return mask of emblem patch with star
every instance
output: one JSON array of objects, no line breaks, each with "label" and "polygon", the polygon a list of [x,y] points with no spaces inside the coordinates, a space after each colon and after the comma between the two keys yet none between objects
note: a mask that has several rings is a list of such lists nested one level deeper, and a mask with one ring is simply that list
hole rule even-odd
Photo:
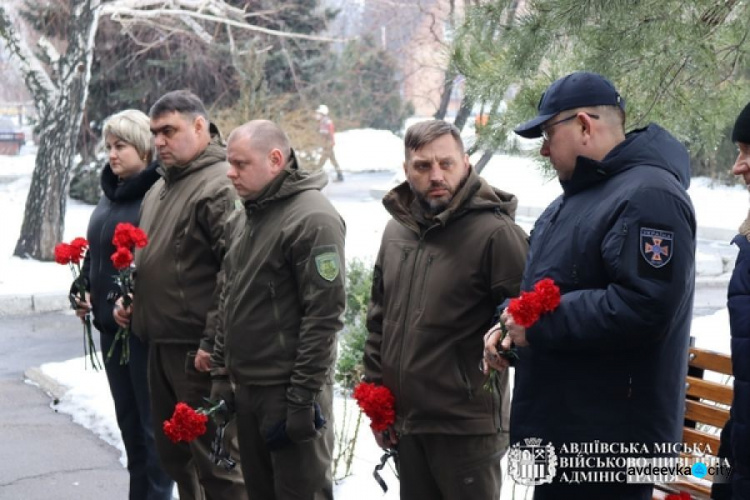
[{"label": "emblem patch with star", "polygon": [[639,252],[642,258],[639,261],[639,274],[645,277],[656,278],[668,280],[671,279],[671,268],[670,264],[674,251],[675,240],[673,231],[651,227],[641,226],[639,232]]}]

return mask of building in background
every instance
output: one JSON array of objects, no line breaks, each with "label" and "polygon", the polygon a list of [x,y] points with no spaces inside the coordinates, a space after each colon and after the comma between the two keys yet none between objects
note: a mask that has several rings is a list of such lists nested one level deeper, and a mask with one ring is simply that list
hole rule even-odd
[{"label": "building in background", "polygon": [[[325,0],[325,6],[339,10],[339,14],[328,30],[331,35],[342,38],[358,36],[369,36],[391,54],[398,63],[398,75],[394,84],[400,87],[402,98],[412,103],[415,109],[415,114],[421,116],[432,116],[438,108],[444,87],[445,73],[449,60],[450,46],[456,28],[463,18],[464,0]],[[452,115],[457,111],[463,92],[463,78],[457,77],[447,115]]]}]

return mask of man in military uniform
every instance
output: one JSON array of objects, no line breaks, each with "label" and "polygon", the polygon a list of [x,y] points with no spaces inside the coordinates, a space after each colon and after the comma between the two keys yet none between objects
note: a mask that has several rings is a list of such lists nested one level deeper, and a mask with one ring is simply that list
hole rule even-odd
[{"label": "man in military uniform", "polygon": [[[213,348],[218,303],[217,278],[225,251],[225,221],[233,209],[236,195],[226,177],[225,149],[217,128],[211,123],[201,100],[189,91],[173,91],[162,96],[150,109],[151,129],[160,163],[159,172],[162,177],[145,196],[141,210],[140,226],[148,235],[150,244],[136,253],[135,263],[138,270],[132,310],[133,331],[149,342],[148,379],[157,451],[164,468],[177,484],[181,500],[210,498],[232,500],[246,498],[240,468],[229,471],[215,465],[210,458],[211,445],[217,428],[209,418],[207,433],[188,444],[169,442],[162,429],[162,422],[170,418],[177,402],[185,402],[195,408],[205,406],[204,398],[210,393],[210,353]],[[119,301],[114,313],[118,325],[127,326],[130,320],[131,308],[125,310]],[[225,442],[231,443],[233,432],[229,431]]]},{"label": "man in military uniform", "polygon": [[344,258],[345,225],[341,217],[320,191],[328,181],[323,171],[310,172],[300,170],[286,134],[271,121],[255,120],[240,126],[229,136],[227,157],[230,167],[227,175],[244,201],[245,219],[233,226],[230,248],[224,263],[226,277],[221,304],[221,326],[212,356],[214,382],[211,399],[231,399],[234,390],[240,451],[247,490],[250,498],[269,499],[302,498],[333,499],[331,464],[333,444],[332,378],[336,354],[336,335],[343,325],[340,319],[345,307]]}]

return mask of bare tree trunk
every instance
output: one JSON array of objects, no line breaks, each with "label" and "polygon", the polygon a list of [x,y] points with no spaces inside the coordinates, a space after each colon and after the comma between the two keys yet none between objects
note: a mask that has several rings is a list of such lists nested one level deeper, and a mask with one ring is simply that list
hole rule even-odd
[{"label": "bare tree trunk", "polygon": [[473,166],[477,174],[481,174],[482,171],[494,154],[494,150],[484,150],[478,162]]},{"label": "bare tree trunk", "polygon": [[52,260],[54,256],[53,251],[55,244],[62,241],[70,172],[75,151],[75,145],[80,119],[74,124],[68,125],[75,113],[70,105],[50,106],[50,113],[40,118],[40,142],[36,158],[36,162],[27,199],[21,232],[14,251],[14,255],[25,258],[33,258],[41,260]]},{"label": "bare tree trunk", "polygon": [[461,103],[455,119],[454,124],[459,130],[463,130],[464,127],[473,107],[474,101],[473,99],[466,95],[464,95],[461,101]]},{"label": "bare tree trunk", "polygon": [[448,70],[445,76],[441,98],[438,108],[433,117],[437,120],[442,120],[445,118],[453,89],[455,74],[453,71]]},{"label": "bare tree trunk", "polygon": [[76,150],[76,142],[88,93],[88,88],[91,72],[94,39],[98,25],[100,0],[71,0],[71,15],[67,32],[68,47],[64,55],[48,54],[52,68],[52,76],[48,75],[40,61],[31,51],[21,38],[8,11],[0,8],[0,35],[9,42],[9,48],[21,61],[21,70],[37,104],[39,115],[38,130],[40,141],[20,235],[14,251],[15,256],[45,260],[54,260],[54,245],[62,240],[70,175]]}]

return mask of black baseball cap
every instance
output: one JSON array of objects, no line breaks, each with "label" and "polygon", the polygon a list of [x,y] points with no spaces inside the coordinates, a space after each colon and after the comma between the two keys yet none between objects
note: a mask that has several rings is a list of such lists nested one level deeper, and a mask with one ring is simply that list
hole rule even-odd
[{"label": "black baseball cap", "polygon": [[731,137],[733,143],[741,142],[746,144],[750,144],[750,103],[748,103],[738,116],[734,125]]},{"label": "black baseball cap", "polygon": [[601,75],[589,72],[576,72],[561,78],[552,83],[543,94],[538,105],[538,115],[531,120],[520,125],[514,129],[515,133],[526,138],[537,138],[542,136],[541,125],[554,116],[563,111],[581,107],[607,105],[617,106],[625,110],[625,99],[621,97],[612,83]]}]

